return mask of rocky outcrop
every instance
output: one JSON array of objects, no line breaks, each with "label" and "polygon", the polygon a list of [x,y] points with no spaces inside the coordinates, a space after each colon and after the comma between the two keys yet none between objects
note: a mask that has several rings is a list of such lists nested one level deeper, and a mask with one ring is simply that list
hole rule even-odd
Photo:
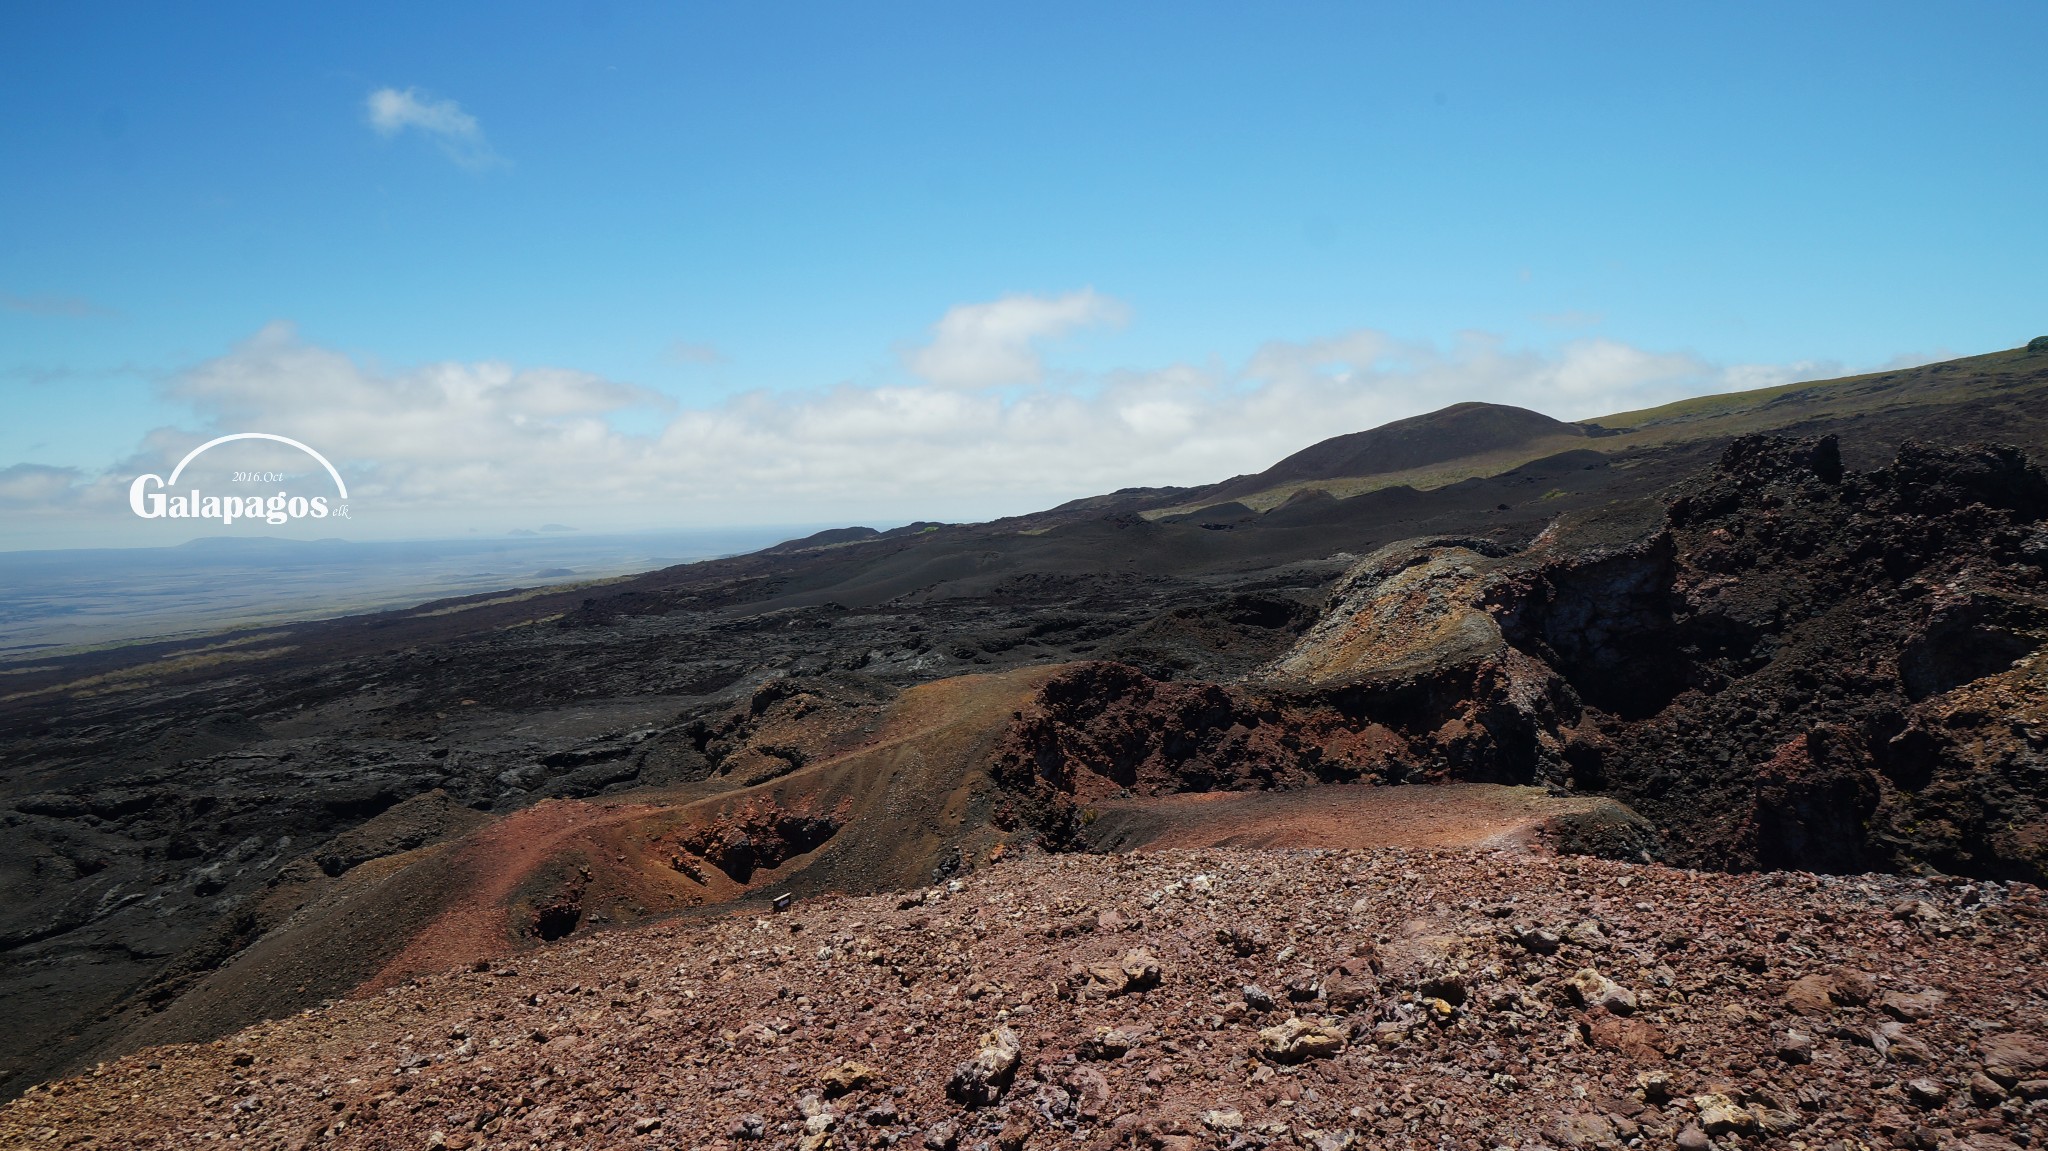
[{"label": "rocky outcrop", "polygon": [[707,862],[738,883],[750,883],[757,869],[774,869],[792,857],[811,852],[832,838],[845,821],[843,810],[821,815],[807,810],[792,810],[772,801],[753,800],[731,811],[726,811],[684,837],[677,846],[687,855],[678,856],[671,865],[683,874],[702,873],[690,856]]},{"label": "rocky outcrop", "polygon": [[1501,559],[1474,550],[1467,542],[1418,541],[1387,546],[1358,563],[1335,584],[1324,617],[1288,652],[1266,669],[1265,678],[1312,687],[1394,680],[1502,658],[1508,649],[1501,628],[1482,603],[1484,582],[1501,567]]},{"label": "rocky outcrop", "polygon": [[677,762],[681,777],[728,776],[742,786],[751,786],[790,773],[810,762],[856,747],[896,693],[881,684],[848,675],[770,678],[736,704],[717,715],[689,720],[657,741],[654,752]]},{"label": "rocky outcrop", "polygon": [[1121,663],[1082,664],[1054,678],[1010,724],[992,758],[991,773],[1050,846],[1072,846],[1084,841],[1080,821],[1088,805],[1111,798],[1193,792],[1297,789],[1325,783],[1459,781],[1524,783],[1562,772],[1561,754],[1577,735],[1562,723],[1542,667],[1508,650],[1486,659],[1414,675],[1301,689],[1265,685],[1162,682]]},{"label": "rocky outcrop", "polygon": [[1159,795],[1171,792],[1292,788],[1327,782],[1441,780],[1525,782],[1561,773],[1580,708],[1553,671],[1509,644],[1485,602],[1485,589],[1502,562],[1460,543],[1390,546],[1357,563],[1337,584],[1321,620],[1253,680],[1233,683],[1161,681],[1123,663],[1085,663],[1052,679],[1013,723],[992,764],[996,780],[1045,809],[1062,799],[1084,802],[1115,794]]},{"label": "rocky outcrop", "polygon": [[1789,867],[1830,871],[1928,868],[1978,875],[2048,880],[2048,705],[2040,648],[2048,639],[2048,480],[2013,449],[1906,444],[1889,467],[1863,474],[1845,469],[1833,438],[1798,441],[1758,436],[1734,441],[1711,472],[1672,493],[1661,516],[1595,515],[1564,519],[1519,553],[1471,540],[1424,540],[1385,547],[1355,564],[1332,588],[1322,617],[1286,652],[1246,681],[1161,683],[1120,664],[1085,665],[1054,679],[1012,724],[993,772],[1060,841],[1073,837],[1073,807],[1110,794],[1290,788],[1342,781],[1459,780],[1548,783],[1609,796],[1650,818],[1665,841],[1631,831],[1627,809],[1594,834],[1559,836],[1631,856],[1654,847],[1681,861],[1713,867]]},{"label": "rocky outcrop", "polygon": [[[1669,615],[1649,628],[1669,646],[1652,673],[1679,690],[1649,715],[1603,715],[1604,752],[1596,781],[1663,825],[1678,858],[1720,866],[1784,866],[1828,870],[1932,868],[1975,875],[2043,878],[2041,760],[2020,735],[2044,715],[2016,664],[2048,639],[2048,588],[2039,541],[2048,509],[2048,483],[2017,451],[1993,446],[1949,447],[1907,443],[1889,467],[1862,475],[1843,469],[1833,440],[1794,441],[1753,437],[1732,444],[1716,470],[1675,495],[1663,530],[1672,551]],[[1982,714],[2008,734],[1987,741],[1970,734]]]}]

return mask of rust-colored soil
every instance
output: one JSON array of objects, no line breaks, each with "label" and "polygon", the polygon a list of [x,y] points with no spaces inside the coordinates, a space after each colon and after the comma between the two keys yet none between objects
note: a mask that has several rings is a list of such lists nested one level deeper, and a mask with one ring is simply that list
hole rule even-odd
[{"label": "rust-colored soil", "polygon": [[1598,798],[1555,798],[1541,788],[1472,784],[1402,786],[1337,785],[1287,792],[1186,794],[1102,803],[1088,833],[1091,844],[1110,849],[1150,849],[1224,847],[1368,849],[1378,847],[1437,848],[1531,847],[1548,821],[1560,815],[1595,813],[1605,806]]},{"label": "rust-colored soil", "polygon": [[644,807],[606,807],[575,801],[545,801],[473,833],[457,847],[451,868],[466,881],[462,887],[448,891],[448,908],[365,984],[364,991],[380,990],[418,972],[455,966],[505,950],[508,942],[508,901],[528,878],[545,863],[576,847],[588,850],[599,845],[604,832],[649,810]]},{"label": "rust-colored soil", "polygon": [[[325,904],[291,927],[304,945],[332,952],[377,949],[390,956],[361,987],[364,992],[386,989],[410,977],[536,946],[550,937],[788,891],[877,890],[926,882],[942,858],[981,859],[1000,852],[1014,837],[985,818],[998,799],[979,766],[1004,725],[1056,669],[1034,668],[997,675],[962,676],[913,688],[896,699],[870,742],[763,783],[705,798],[683,790],[629,802],[549,800],[482,827],[452,844],[380,862],[378,879]],[[729,871],[730,859],[706,844],[774,824],[777,816],[831,827],[822,841],[785,854],[755,848],[773,864]],[[421,915],[419,884],[397,881],[420,868],[432,871],[431,899],[439,908]],[[303,959],[298,947],[269,949]],[[261,975],[237,969],[237,983]]]},{"label": "rust-colored soil", "polygon": [[[946,679],[911,689],[894,700],[867,743],[763,783],[706,798],[687,789],[625,801],[545,801],[444,844],[367,864],[334,892],[220,972],[147,1032],[158,1041],[216,1034],[257,987],[267,1015],[315,1003],[342,990],[381,991],[423,974],[466,966],[570,936],[675,913],[702,912],[787,891],[801,895],[900,888],[999,857],[1036,834],[1002,814],[1008,800],[980,769],[1016,714],[1062,667]],[[1454,784],[1446,787],[1329,786],[1282,792],[1180,794],[1100,803],[1085,839],[1098,848],[1285,847],[1529,847],[1549,819],[1596,810],[1602,800],[1552,798],[1539,789]],[[331,970],[361,972],[339,986],[308,975],[322,960]],[[801,844],[770,841],[777,822],[812,832]],[[725,846],[738,836],[761,865],[740,868]],[[290,987],[301,987],[305,1004],[291,1002]]]}]

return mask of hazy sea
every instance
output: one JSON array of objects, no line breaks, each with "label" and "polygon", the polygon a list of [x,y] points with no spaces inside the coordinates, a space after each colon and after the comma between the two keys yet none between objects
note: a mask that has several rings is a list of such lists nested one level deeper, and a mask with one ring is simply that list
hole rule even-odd
[{"label": "hazy sea", "polygon": [[299,541],[258,538],[199,539],[176,547],[0,552],[0,661],[14,661],[57,650],[152,638],[202,634],[234,626],[320,618],[415,605],[449,596],[605,578],[757,550],[817,529],[788,526],[642,534],[574,535],[399,542]]}]

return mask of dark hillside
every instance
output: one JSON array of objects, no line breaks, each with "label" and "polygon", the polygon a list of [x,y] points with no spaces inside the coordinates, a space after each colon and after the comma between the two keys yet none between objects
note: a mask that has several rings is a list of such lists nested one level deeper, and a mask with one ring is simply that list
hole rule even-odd
[{"label": "dark hillside", "polygon": [[1287,457],[1260,473],[1231,480],[1205,492],[1203,497],[1218,502],[1304,481],[1378,475],[1516,448],[1554,437],[1585,437],[1586,429],[1522,408],[1469,401],[1364,431],[1329,438]]}]

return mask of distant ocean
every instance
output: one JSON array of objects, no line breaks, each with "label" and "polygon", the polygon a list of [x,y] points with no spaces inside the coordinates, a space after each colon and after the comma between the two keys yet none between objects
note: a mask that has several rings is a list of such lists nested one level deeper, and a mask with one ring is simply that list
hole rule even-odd
[{"label": "distant ocean", "polygon": [[56,650],[216,631],[235,626],[320,618],[408,606],[451,596],[627,575],[704,559],[749,552],[817,530],[811,526],[638,534],[549,536],[403,542],[298,541],[260,538],[199,539],[177,547],[0,552],[0,661],[13,662]]}]

